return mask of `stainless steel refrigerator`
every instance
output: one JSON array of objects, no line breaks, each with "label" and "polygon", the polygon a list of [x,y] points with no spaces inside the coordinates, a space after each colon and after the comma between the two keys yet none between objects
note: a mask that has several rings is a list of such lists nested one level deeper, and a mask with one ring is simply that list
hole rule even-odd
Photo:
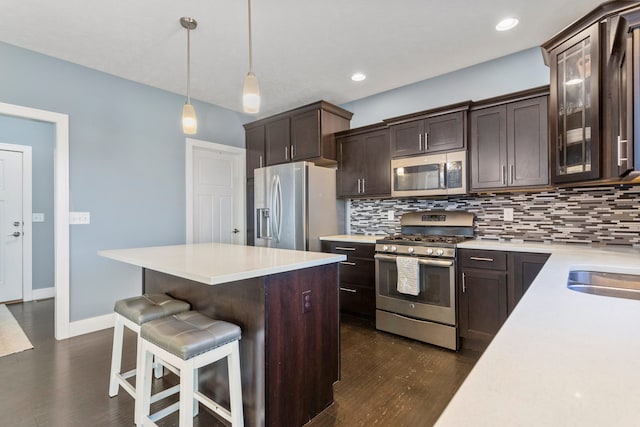
[{"label": "stainless steel refrigerator", "polygon": [[288,249],[321,251],[319,236],[340,234],[344,232],[344,201],[336,199],[336,169],[315,166],[309,162],[297,162],[254,169],[255,235],[255,246],[261,246]]}]

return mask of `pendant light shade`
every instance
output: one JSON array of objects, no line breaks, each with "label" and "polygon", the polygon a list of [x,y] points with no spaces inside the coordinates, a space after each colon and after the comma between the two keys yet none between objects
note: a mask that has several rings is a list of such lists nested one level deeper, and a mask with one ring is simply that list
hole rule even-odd
[{"label": "pendant light shade", "polygon": [[246,76],[244,81],[243,94],[243,102],[244,112],[249,113],[258,113],[260,108],[260,99],[259,86],[257,78],[253,72],[249,71]]},{"label": "pendant light shade", "polygon": [[197,116],[194,108],[190,101],[190,31],[197,27],[197,22],[195,19],[188,17],[182,17],[180,20],[181,25],[187,30],[187,99],[183,107],[182,118],[182,122],[183,132],[186,134],[193,134],[197,133]]},{"label": "pendant light shade", "polygon": [[258,80],[253,71],[252,52],[252,41],[251,18],[251,0],[248,0],[248,24],[249,46],[249,71],[245,77],[243,89],[243,108],[245,113],[250,113],[254,114],[259,112],[260,106],[260,96]]}]

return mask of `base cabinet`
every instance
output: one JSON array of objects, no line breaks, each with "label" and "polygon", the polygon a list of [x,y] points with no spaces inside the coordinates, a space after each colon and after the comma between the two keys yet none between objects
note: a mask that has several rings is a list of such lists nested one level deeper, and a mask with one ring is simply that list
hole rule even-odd
[{"label": "base cabinet", "polygon": [[347,260],[340,263],[339,281],[340,285],[340,312],[366,317],[371,319],[375,318],[375,264],[374,259],[375,247],[374,243],[354,243],[338,241],[322,241],[322,252],[342,254],[347,256]]},{"label": "base cabinet", "polygon": [[458,284],[458,295],[459,331],[462,348],[484,349],[491,341],[542,268],[548,258],[548,254],[527,253],[469,249],[460,249],[458,253],[459,271]]}]

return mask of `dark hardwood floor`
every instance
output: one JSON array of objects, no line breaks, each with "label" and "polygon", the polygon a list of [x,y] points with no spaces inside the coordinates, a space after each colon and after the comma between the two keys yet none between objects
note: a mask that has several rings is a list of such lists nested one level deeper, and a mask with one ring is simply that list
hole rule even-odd
[{"label": "dark hardwood floor", "polygon": [[[112,340],[112,329],[60,341],[55,341],[53,329],[53,299],[8,306],[33,344],[34,349],[0,358],[0,426],[15,427],[133,426],[133,399],[123,390],[114,398],[108,398],[108,379]],[[341,381],[335,385],[335,403],[307,424],[308,427],[333,426],[429,426],[433,424],[479,357],[480,353],[466,350],[457,353],[377,331],[370,322],[344,316],[341,327]],[[225,425],[203,409],[194,421],[196,427]],[[124,368],[132,368],[134,361],[134,334],[126,333],[125,348],[131,348],[123,363]],[[177,426],[177,414],[162,421],[161,426]],[[170,376],[157,382],[160,387],[176,383],[174,378]]]}]

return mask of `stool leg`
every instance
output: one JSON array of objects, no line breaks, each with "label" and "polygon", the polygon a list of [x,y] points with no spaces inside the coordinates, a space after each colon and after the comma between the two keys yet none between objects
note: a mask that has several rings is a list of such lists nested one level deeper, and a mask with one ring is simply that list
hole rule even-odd
[{"label": "stool leg", "polygon": [[179,419],[179,427],[193,427],[193,421],[194,405],[195,399],[193,398],[196,385],[194,382],[194,370],[196,369],[192,360],[187,360],[180,371],[180,396]]},{"label": "stool leg", "polygon": [[[194,372],[194,390],[198,392],[199,386],[199,374],[198,376],[199,369],[195,367]],[[193,417],[197,416],[199,412],[199,406],[198,402],[195,398],[194,400]]]},{"label": "stool leg", "polygon": [[113,340],[111,364],[109,388],[109,396],[113,397],[118,394],[119,384],[116,378],[116,374],[120,373],[121,369],[121,362],[123,343],[123,330],[124,326],[119,314],[115,313],[115,319]]},{"label": "stool leg", "polygon": [[139,364],[137,368],[136,385],[136,393],[134,419],[136,425],[140,426],[144,425],[142,420],[150,414],[151,396],[153,355],[147,348],[143,340],[139,339],[138,343],[140,352]]},{"label": "stool leg", "polygon": [[163,365],[154,358],[154,377],[157,379],[161,378],[163,375],[164,374],[163,369]]},{"label": "stool leg", "polygon": [[230,403],[231,421],[232,427],[244,427],[243,415],[242,394],[241,377],[238,341],[234,341],[231,352],[227,359],[228,363],[229,388],[230,394]]}]

